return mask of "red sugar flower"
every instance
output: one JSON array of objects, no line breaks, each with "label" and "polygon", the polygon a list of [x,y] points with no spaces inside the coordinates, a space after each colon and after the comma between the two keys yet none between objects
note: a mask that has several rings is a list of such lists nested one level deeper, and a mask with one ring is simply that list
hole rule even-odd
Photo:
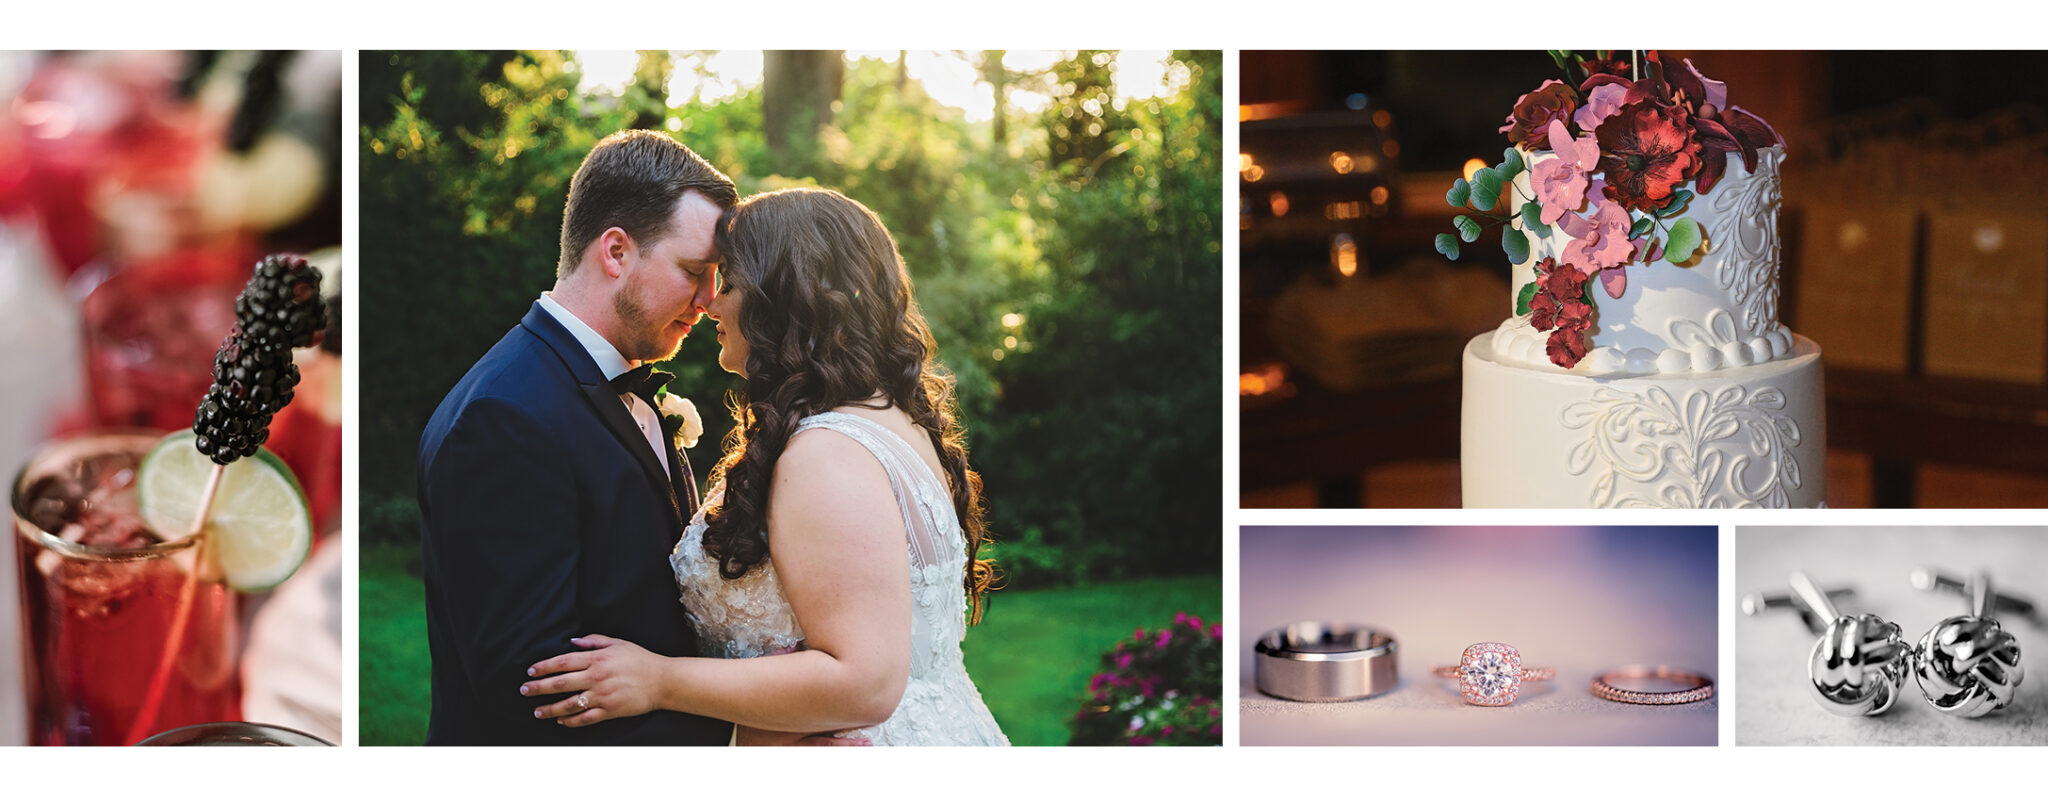
[{"label": "red sugar flower", "polygon": [[1579,105],[1579,96],[1571,87],[1557,80],[1547,80],[1535,90],[1522,96],[1500,130],[1506,134],[1510,143],[1524,146],[1527,150],[1546,150],[1551,147],[1546,134],[1546,129],[1553,120],[1569,124]]},{"label": "red sugar flower", "polygon": [[1531,302],[1531,326],[1540,331],[1551,331],[1546,343],[1546,353],[1554,364],[1563,368],[1573,368],[1590,350],[1589,335],[1593,327],[1594,309],[1584,298],[1588,277],[1584,271],[1569,265],[1560,266],[1552,259],[1546,259],[1538,265],[1537,291]]},{"label": "red sugar flower", "polygon": [[1561,326],[1551,333],[1546,343],[1546,352],[1552,363],[1562,368],[1573,368],[1590,350],[1590,343],[1586,331],[1587,325],[1582,324],[1575,326]]},{"label": "red sugar flower", "polygon": [[1624,105],[1620,112],[1603,122],[1595,132],[1602,154],[1599,169],[1605,177],[1605,195],[1630,210],[1654,211],[1669,204],[1673,190],[1697,173],[1701,163],[1700,148],[1689,122],[1681,122],[1676,108],[1661,106],[1651,100]]}]

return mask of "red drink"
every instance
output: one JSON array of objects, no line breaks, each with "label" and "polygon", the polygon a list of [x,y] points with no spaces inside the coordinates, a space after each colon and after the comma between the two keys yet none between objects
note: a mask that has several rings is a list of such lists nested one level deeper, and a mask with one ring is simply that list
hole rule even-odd
[{"label": "red drink", "polygon": [[[197,551],[190,540],[162,543],[141,526],[133,485],[138,464],[158,438],[147,433],[113,433],[72,439],[41,451],[18,476],[12,495],[21,586],[31,743],[42,745],[128,745],[152,734],[197,723],[240,720],[238,620],[234,594],[218,582],[199,581],[188,624],[162,687],[152,687]],[[162,698],[152,721],[138,727],[138,719],[153,693]]]},{"label": "red drink", "polygon": [[82,304],[89,389],[95,424],[106,428],[142,428],[169,431],[192,426],[194,405],[210,387],[214,355],[234,324],[233,304],[248,270],[235,262],[246,255],[240,247],[183,251],[129,266],[96,287]]}]

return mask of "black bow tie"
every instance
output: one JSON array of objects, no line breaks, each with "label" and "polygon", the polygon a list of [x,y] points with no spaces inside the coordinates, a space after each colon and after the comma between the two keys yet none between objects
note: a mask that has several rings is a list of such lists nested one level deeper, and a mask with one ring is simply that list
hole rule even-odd
[{"label": "black bow tie", "polygon": [[621,395],[630,394],[638,396],[651,406],[655,406],[654,396],[659,390],[674,379],[674,375],[656,370],[652,364],[643,364],[628,370],[610,381],[615,392]]}]

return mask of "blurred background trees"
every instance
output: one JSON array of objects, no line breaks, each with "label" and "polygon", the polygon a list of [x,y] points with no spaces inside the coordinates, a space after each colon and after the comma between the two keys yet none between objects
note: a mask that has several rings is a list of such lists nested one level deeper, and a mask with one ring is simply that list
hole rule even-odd
[{"label": "blurred background trees", "polygon": [[[595,140],[622,127],[665,128],[737,179],[744,193],[803,184],[836,188],[874,208],[895,235],[937,336],[943,362],[958,376],[975,465],[986,477],[999,554],[1015,582],[1058,584],[1216,568],[1220,553],[1220,209],[1220,62],[1214,51],[1169,56],[1164,94],[1131,101],[1115,93],[1116,53],[1078,52],[1034,73],[1005,68],[1002,53],[961,53],[990,91],[1006,100],[1023,84],[1049,92],[1044,108],[1026,112],[1004,103],[990,119],[971,122],[906,78],[902,63],[825,51],[765,53],[759,85],[715,101],[666,93],[671,74],[705,68],[703,57],[641,52],[631,80],[616,92],[585,92],[574,54],[555,52],[374,52],[363,54],[362,202],[365,294],[376,316],[364,328],[365,535],[389,543],[414,539],[413,466],[418,434],[442,395],[552,281],[562,205],[572,172]],[[712,404],[736,380],[715,367],[716,343],[699,336],[668,366],[698,401]],[[700,470],[714,465],[718,445],[705,440],[691,458]],[[722,434],[731,421],[714,411],[711,434]]]},{"label": "blurred background trees", "polygon": [[[997,558],[1013,592],[1199,574],[1198,588],[1220,587],[1221,531],[1221,53],[771,52],[743,69],[714,52],[639,52],[614,83],[591,85],[595,58],[555,51],[363,52],[360,144],[363,282],[362,515],[365,543],[388,545],[367,554],[409,555],[419,528],[413,481],[418,435],[440,399],[553,281],[562,208],[572,172],[595,141],[620,128],[662,128],[735,178],[742,195],[803,184],[835,188],[873,208],[895,235],[946,365],[956,376],[974,467],[984,475]],[[708,435],[724,435],[732,423],[720,404],[739,379],[716,368],[716,341],[700,334],[665,366],[706,414]],[[1147,586],[1166,612],[1220,615],[1220,589],[1191,600]],[[1081,683],[1100,648],[1131,631],[1122,622],[1105,643],[1075,644]],[[715,465],[720,443],[705,439],[690,455],[700,474]],[[914,77],[913,63],[956,75],[951,86]],[[1052,702],[1061,725],[1079,688]],[[1003,617],[1005,593],[995,594],[990,621]]]}]

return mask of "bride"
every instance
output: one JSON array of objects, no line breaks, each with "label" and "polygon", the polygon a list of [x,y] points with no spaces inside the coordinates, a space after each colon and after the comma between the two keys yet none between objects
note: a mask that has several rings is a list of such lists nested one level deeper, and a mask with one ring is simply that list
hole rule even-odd
[{"label": "bride", "polygon": [[949,379],[933,360],[934,344],[892,239],[874,212],[841,194],[821,189],[793,189],[757,195],[736,206],[716,237],[724,261],[719,293],[708,307],[721,345],[719,366],[746,379],[731,447],[714,472],[713,490],[670,557],[685,604],[708,657],[661,657],[626,641],[595,634],[570,641],[584,649],[535,663],[521,694],[575,693],[535,712],[575,727],[667,709],[733,721],[738,744],[790,743],[821,732],[878,745],[1008,745],[964,668],[960,643],[970,619],[978,620],[992,567],[974,556],[984,540],[979,478],[969,467]]}]

